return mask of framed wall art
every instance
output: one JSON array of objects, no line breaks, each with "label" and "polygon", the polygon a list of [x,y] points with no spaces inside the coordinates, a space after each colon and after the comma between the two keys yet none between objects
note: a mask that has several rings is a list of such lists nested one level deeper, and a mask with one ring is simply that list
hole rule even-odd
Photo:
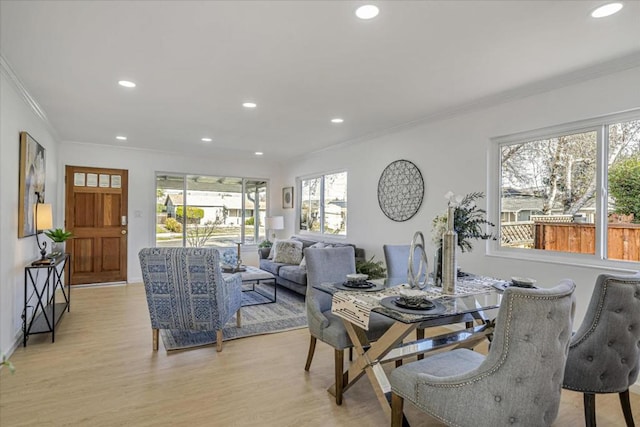
[{"label": "framed wall art", "polygon": [[286,209],[291,208],[293,208],[293,187],[284,187],[282,191],[282,207]]},{"label": "framed wall art", "polygon": [[20,155],[19,178],[19,204],[18,227],[18,238],[31,236],[36,234],[34,213],[36,204],[45,202],[45,149],[25,131],[20,132]]},{"label": "framed wall art", "polygon": [[413,163],[407,160],[398,160],[391,163],[385,168],[380,177],[378,184],[378,199],[379,205],[384,214],[390,219],[397,222],[407,221],[417,213],[422,203],[425,189],[423,177],[418,167]]}]

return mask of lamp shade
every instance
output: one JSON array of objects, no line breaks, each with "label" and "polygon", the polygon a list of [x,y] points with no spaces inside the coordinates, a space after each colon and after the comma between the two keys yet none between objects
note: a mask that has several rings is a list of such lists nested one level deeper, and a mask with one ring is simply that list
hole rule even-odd
[{"label": "lamp shade", "polygon": [[35,225],[37,231],[50,229],[53,228],[52,209],[52,205],[48,203],[37,203],[35,209]]},{"label": "lamp shade", "polygon": [[272,230],[280,230],[284,229],[284,217],[282,216],[275,216],[271,217],[267,217],[265,220],[265,224],[267,229]]}]

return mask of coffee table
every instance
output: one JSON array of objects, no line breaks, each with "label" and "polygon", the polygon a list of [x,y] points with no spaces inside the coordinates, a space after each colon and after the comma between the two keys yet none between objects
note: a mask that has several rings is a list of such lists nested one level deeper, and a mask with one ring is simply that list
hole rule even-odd
[{"label": "coffee table", "polygon": [[[242,278],[243,292],[254,292],[265,299],[251,304],[244,305],[242,306],[265,304],[277,302],[277,287],[274,275],[268,272],[252,266],[245,266],[246,271],[239,272]],[[264,288],[266,287],[260,285],[273,285],[273,293],[267,293]]]}]

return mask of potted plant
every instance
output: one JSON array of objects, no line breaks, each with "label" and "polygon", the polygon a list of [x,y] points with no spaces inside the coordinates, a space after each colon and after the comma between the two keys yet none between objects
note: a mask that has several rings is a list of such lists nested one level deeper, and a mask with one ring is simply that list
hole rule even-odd
[{"label": "potted plant", "polygon": [[383,265],[383,261],[373,261],[374,257],[373,255],[369,260],[356,260],[356,272],[360,274],[367,274],[369,279],[377,279],[385,277],[386,270]]},{"label": "potted plant", "polygon": [[[495,227],[493,223],[487,220],[486,211],[476,205],[476,201],[484,197],[484,193],[480,192],[475,192],[462,196],[456,196],[452,192],[448,192],[444,197],[449,200],[449,205],[454,207],[454,230],[457,234],[457,244],[461,252],[470,252],[473,248],[473,240],[478,240],[497,239],[492,233],[488,233],[484,231],[484,227]],[[434,264],[434,279],[436,283],[440,282],[442,275],[442,259],[443,255],[442,240],[443,232],[447,230],[448,212],[434,218],[432,223],[433,227],[433,242],[436,246],[436,252]]]},{"label": "potted plant", "polygon": [[61,255],[64,251],[64,242],[72,237],[73,235],[72,233],[61,228],[51,229],[43,233],[53,241],[51,256],[56,256]]},{"label": "potted plant", "polygon": [[259,243],[258,247],[261,248],[271,248],[273,244],[270,240],[266,239]]}]

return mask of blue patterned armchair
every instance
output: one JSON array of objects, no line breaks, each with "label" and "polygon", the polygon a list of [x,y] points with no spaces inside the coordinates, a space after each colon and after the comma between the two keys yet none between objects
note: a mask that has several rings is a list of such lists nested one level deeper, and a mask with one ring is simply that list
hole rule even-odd
[{"label": "blue patterned armchair", "polygon": [[217,334],[216,346],[218,351],[222,350],[223,335],[221,330],[237,311],[237,326],[241,327],[241,305],[242,299],[240,274],[223,277],[220,265],[219,252],[212,248],[143,248],[139,253],[139,257],[150,315],[153,340],[153,350],[158,351],[159,329],[196,330],[215,330]]}]

